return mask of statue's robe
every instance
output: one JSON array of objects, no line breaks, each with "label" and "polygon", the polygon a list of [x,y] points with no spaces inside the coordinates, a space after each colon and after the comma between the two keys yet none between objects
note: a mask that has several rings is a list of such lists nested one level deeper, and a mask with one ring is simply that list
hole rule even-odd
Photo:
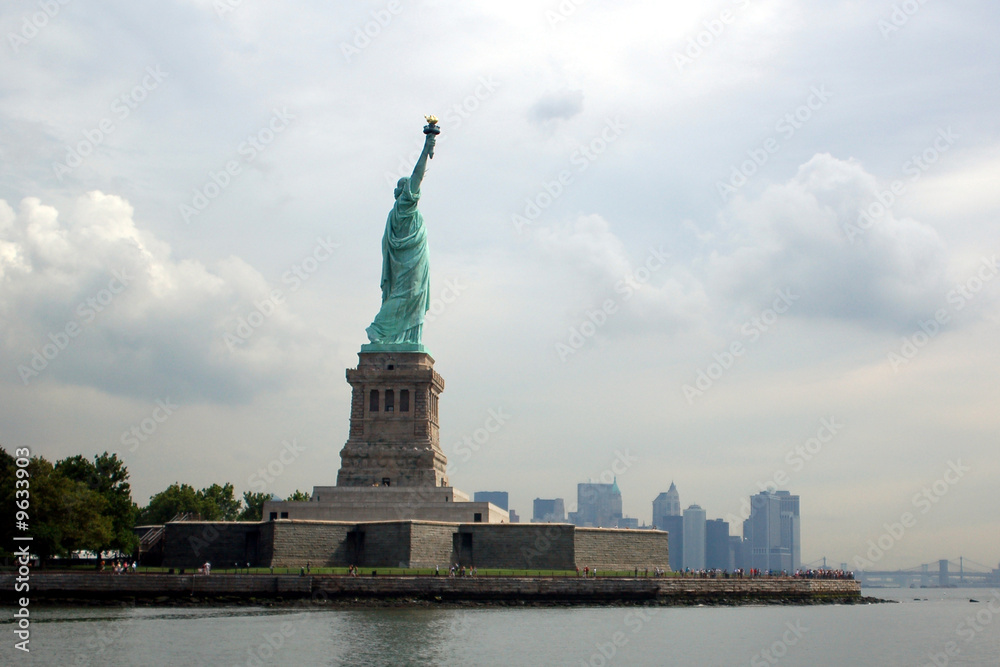
[{"label": "statue's robe", "polygon": [[382,242],[382,305],[373,322],[366,330],[369,340],[373,343],[421,343],[422,330],[425,314],[430,304],[429,257],[426,232],[422,215],[416,208],[420,192],[410,192],[410,179],[406,179],[401,192],[388,216]]}]

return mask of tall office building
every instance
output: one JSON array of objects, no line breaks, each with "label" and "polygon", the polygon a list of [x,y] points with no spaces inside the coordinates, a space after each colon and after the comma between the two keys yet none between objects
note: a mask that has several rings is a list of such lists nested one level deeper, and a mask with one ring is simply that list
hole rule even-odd
[{"label": "tall office building", "polygon": [[531,522],[536,523],[566,523],[566,516],[563,498],[547,499],[536,498],[533,502],[533,513]]},{"label": "tall office building", "polygon": [[732,562],[732,569],[745,568],[744,559],[743,538],[740,536],[736,536],[730,535],[729,540]]},{"label": "tall office building", "polygon": [[673,516],[681,516],[681,511],[679,497],[675,484],[672,481],[668,492],[662,492],[654,499],[653,504],[652,522],[655,527],[659,528],[662,522],[662,517]]},{"label": "tall office building", "polygon": [[684,567],[683,549],[684,543],[683,516],[662,516],[656,525],[657,529],[668,532],[668,557],[670,569],[676,571],[683,571]]},{"label": "tall office building", "polygon": [[800,567],[801,557],[799,508],[799,496],[791,494],[787,491],[763,491],[751,497],[751,516],[744,521],[743,528],[746,559],[744,567],[765,570],[793,572]]},{"label": "tall office building", "polygon": [[622,517],[622,502],[621,493],[615,479],[612,484],[594,483],[578,483],[577,511],[570,513],[569,518],[570,522],[581,527],[617,527],[619,521]]},{"label": "tall office building", "polygon": [[707,520],[705,534],[706,538],[705,553],[705,564],[707,569],[733,570],[734,566],[734,560],[731,554],[729,524],[722,519]]},{"label": "tall office building", "polygon": [[683,530],[684,534],[683,555],[683,564],[685,569],[700,570],[706,568],[705,557],[706,535],[706,512],[699,505],[691,505],[683,512]]},{"label": "tall office building", "polygon": [[679,494],[673,480],[666,494],[667,498],[667,509],[666,514],[672,516],[681,516],[682,512],[679,498]]},{"label": "tall office building", "polygon": [[509,510],[509,499],[508,492],[498,491],[478,491],[474,493],[474,502],[489,502],[504,510]]}]

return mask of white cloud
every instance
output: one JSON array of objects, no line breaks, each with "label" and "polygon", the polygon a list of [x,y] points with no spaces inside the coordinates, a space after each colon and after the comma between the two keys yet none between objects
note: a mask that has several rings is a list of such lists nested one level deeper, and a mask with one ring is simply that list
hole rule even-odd
[{"label": "white cloud", "polygon": [[567,120],[582,112],[584,96],[583,92],[579,90],[565,90],[561,91],[553,91],[545,94],[530,108],[529,115],[532,120],[538,123],[543,124],[560,120]]},{"label": "white cloud", "polygon": [[668,247],[653,242],[630,253],[621,238],[612,229],[611,224],[598,214],[580,215],[567,223],[538,228],[532,235],[534,253],[531,257],[543,266],[538,278],[563,297],[570,324],[578,324],[574,320],[585,316],[584,309],[600,308],[609,301],[613,303],[613,312],[601,334],[610,335],[651,331],[662,335],[692,326],[705,315],[706,301],[702,283],[691,275],[687,267],[675,264]]},{"label": "white cloud", "polygon": [[948,257],[945,244],[933,228],[909,217],[898,218],[891,207],[881,216],[859,226],[859,212],[868,208],[887,188],[855,161],[842,160],[819,153],[799,168],[797,174],[786,183],[769,186],[756,201],[737,197],[720,216],[729,249],[714,256],[708,264],[709,279],[714,288],[753,307],[769,301],[777,289],[791,289],[802,297],[795,310],[796,316],[827,317],[863,321],[878,327],[903,329],[942,306],[948,283]]},{"label": "white cloud", "polygon": [[[260,388],[279,384],[294,372],[305,348],[317,343],[307,343],[297,318],[284,306],[285,293],[269,302],[272,289],[259,272],[238,257],[221,258],[211,269],[196,261],[172,258],[170,246],[135,224],[132,207],[120,197],[93,191],[80,198],[74,211],[64,220],[56,209],[33,198],[23,199],[16,213],[0,199],[0,311],[3,315],[3,343],[5,355],[23,381],[30,383],[50,379],[96,387],[108,392],[150,397],[169,394],[181,400],[243,401]],[[242,318],[250,328],[237,329]]]}]

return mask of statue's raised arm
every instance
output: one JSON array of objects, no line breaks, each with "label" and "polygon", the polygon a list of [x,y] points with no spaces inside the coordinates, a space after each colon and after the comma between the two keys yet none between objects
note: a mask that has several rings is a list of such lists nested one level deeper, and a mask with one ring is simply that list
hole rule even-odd
[{"label": "statue's raised arm", "polygon": [[428,123],[424,128],[425,140],[424,147],[418,159],[411,177],[410,186],[412,192],[419,192],[420,187],[425,171],[427,159],[433,159],[436,140],[436,136],[440,133],[440,129],[437,125],[438,119],[434,115],[424,116]]},{"label": "statue's raised arm", "polygon": [[436,142],[436,134],[428,132],[425,136],[425,143],[422,151],[417,161],[410,179],[410,192],[418,193],[424,176],[427,160],[433,158],[433,152]]},{"label": "statue's raised arm", "polygon": [[423,351],[422,330],[425,314],[430,305],[429,260],[426,229],[417,205],[427,160],[433,158],[436,136],[440,131],[435,117],[427,116],[428,124],[424,127],[425,143],[411,176],[400,178],[394,192],[395,202],[388,216],[382,242],[383,267],[381,280],[382,305],[372,324],[366,330],[370,343],[368,351],[389,346]]}]

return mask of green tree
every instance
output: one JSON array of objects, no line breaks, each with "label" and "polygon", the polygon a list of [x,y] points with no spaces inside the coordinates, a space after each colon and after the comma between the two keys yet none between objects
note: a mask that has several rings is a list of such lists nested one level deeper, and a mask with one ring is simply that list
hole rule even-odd
[{"label": "green tree", "polygon": [[31,499],[31,514],[29,534],[33,537],[32,550],[43,559],[77,550],[98,550],[112,539],[113,529],[104,498],[81,482],[70,479],[58,472],[51,463],[41,457],[33,457],[29,463]]},{"label": "green tree", "polygon": [[242,502],[234,497],[234,486],[230,482],[222,486],[214,484],[198,491],[186,484],[175,483],[165,490],[151,497],[148,505],[140,511],[140,521],[144,524],[160,524],[168,522],[178,515],[189,514],[206,521],[235,521],[241,516]]},{"label": "green tree", "polygon": [[154,524],[163,524],[182,514],[188,513],[200,516],[202,509],[202,500],[197,491],[189,485],[175,482],[165,490],[152,496],[148,505],[140,510],[140,523],[145,525]]},{"label": "green tree", "polygon": [[263,512],[263,503],[271,499],[271,494],[264,492],[256,493],[247,491],[243,495],[243,499],[244,507],[239,517],[240,521],[258,521],[262,520]]},{"label": "green tree", "polygon": [[16,508],[15,502],[16,480],[16,467],[14,458],[0,446],[0,512],[4,513],[0,520],[0,554],[10,554],[14,544],[13,538],[16,533],[14,525]]},{"label": "green tree", "polygon": [[286,500],[289,501],[311,501],[311,494],[307,492],[299,490],[295,490]]},{"label": "green tree", "polygon": [[202,515],[205,520],[212,520],[233,521],[238,519],[242,506],[240,501],[234,497],[234,487],[230,482],[223,486],[213,484],[199,492],[203,507]]},{"label": "green tree", "polygon": [[133,531],[138,513],[137,507],[132,500],[128,469],[116,455],[105,452],[90,461],[79,455],[68,458],[58,462],[55,467],[56,471],[68,478],[81,483],[104,498],[107,516],[111,519],[112,534],[107,544],[101,546],[98,551],[115,549],[125,553],[131,553],[135,548],[138,541]]}]

